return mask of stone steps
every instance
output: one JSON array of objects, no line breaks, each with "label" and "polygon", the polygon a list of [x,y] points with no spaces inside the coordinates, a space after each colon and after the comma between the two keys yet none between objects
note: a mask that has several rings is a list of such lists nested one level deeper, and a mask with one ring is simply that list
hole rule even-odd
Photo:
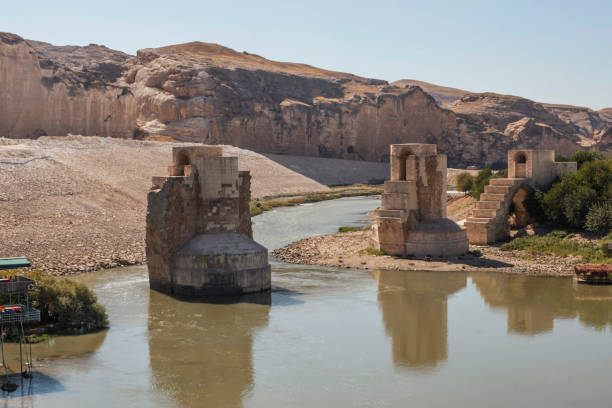
[{"label": "stone steps", "polygon": [[497,209],[501,207],[501,202],[499,201],[480,201],[476,202],[476,208],[481,209]]},{"label": "stone steps", "polygon": [[473,209],[472,212],[472,217],[477,218],[493,218],[496,216],[498,209],[494,208],[490,209]]},{"label": "stone steps", "polygon": [[484,193],[481,194],[480,200],[472,211],[471,216],[467,218],[464,224],[466,226],[470,243],[483,244],[491,243],[497,239],[496,232],[495,223],[499,222],[498,218],[507,206],[510,193],[514,191],[516,186],[525,180],[521,178],[505,179],[491,179],[489,185],[485,186]]},{"label": "stone steps", "polygon": [[487,193],[492,193],[505,194],[511,190],[512,186],[502,185],[488,185],[484,187],[484,192]]},{"label": "stone steps", "polygon": [[505,199],[505,194],[495,193],[483,193],[480,195],[480,199],[486,201],[496,201],[501,202]]},{"label": "stone steps", "polygon": [[486,224],[492,219],[490,218],[481,218],[471,217],[467,219],[466,219],[465,223],[477,223],[475,224],[482,223]]},{"label": "stone steps", "polygon": [[523,178],[492,178],[494,179],[490,179],[490,185],[495,186],[514,186],[518,183],[525,180],[527,180]]}]

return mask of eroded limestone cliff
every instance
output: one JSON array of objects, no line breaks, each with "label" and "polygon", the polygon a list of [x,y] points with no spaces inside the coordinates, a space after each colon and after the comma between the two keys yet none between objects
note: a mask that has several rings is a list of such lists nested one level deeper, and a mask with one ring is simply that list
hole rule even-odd
[{"label": "eroded limestone cliff", "polygon": [[[507,150],[513,148],[551,148],[566,155],[584,146],[597,146],[607,126],[574,120],[578,116],[560,108],[550,108],[523,98],[493,94],[462,94],[466,91],[407,81],[393,83],[325,70],[302,64],[275,62],[253,54],[241,53],[219,45],[197,42],[140,51],[135,57],[97,45],[56,47],[46,43],[25,40],[13,34],[0,34],[0,135],[11,137],[35,137],[46,134],[75,134],[227,144],[262,152],[386,162],[389,144],[413,142],[437,144],[439,152],[447,154],[449,167],[504,165]],[[423,90],[422,86],[440,100],[445,99],[443,105]],[[596,116],[606,119],[607,111],[601,111]]]},{"label": "eroded limestone cliff", "polygon": [[117,81],[124,70],[128,55],[95,44],[87,47],[54,47],[47,43],[29,42],[14,34],[0,33],[0,136],[20,138],[31,138],[43,135],[60,135],[69,133],[121,137],[131,137],[135,129],[136,117],[136,102],[129,88]]}]

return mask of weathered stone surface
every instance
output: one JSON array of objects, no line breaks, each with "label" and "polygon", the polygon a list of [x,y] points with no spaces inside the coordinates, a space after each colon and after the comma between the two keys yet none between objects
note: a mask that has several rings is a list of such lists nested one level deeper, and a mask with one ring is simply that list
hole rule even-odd
[{"label": "weathered stone surface", "polygon": [[270,268],[267,249],[253,241],[250,215],[248,211],[250,196],[250,176],[248,171],[239,172],[237,157],[223,156],[221,146],[200,146],[173,147],[173,164],[168,169],[170,175],[166,177],[153,177],[153,187],[148,196],[146,239],[146,250],[150,285],[152,289],[176,295],[195,296],[238,294],[264,291],[270,289]]},{"label": "weathered stone surface", "polygon": [[398,144],[391,146],[391,180],[385,182],[385,191],[383,195],[381,208],[377,212],[372,238],[376,247],[388,254],[397,255],[438,256],[455,256],[468,252],[468,241],[465,229],[446,217],[447,186],[446,177],[446,155],[437,154],[436,144]]},{"label": "weathered stone surface", "polygon": [[34,138],[46,135],[64,135],[68,133],[120,137],[132,137],[136,126],[136,102],[129,88],[119,80],[129,55],[100,46],[92,45],[85,47],[54,47],[47,43],[29,42],[14,34],[0,33],[0,119],[0,136],[15,138]]}]

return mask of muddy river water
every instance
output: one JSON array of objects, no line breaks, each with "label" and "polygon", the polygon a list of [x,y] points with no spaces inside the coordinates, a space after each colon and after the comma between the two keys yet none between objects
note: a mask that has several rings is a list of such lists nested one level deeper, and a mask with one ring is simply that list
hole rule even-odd
[{"label": "muddy river water", "polygon": [[[571,279],[530,277],[489,273],[375,271],[299,266],[272,262],[273,291],[267,295],[247,297],[241,301],[185,302],[149,290],[146,266],[130,267],[81,276],[107,308],[112,326],[106,331],[80,336],[58,337],[32,348],[36,361],[34,379],[24,381],[15,393],[3,396],[0,406],[31,407],[394,407],[519,407],[612,407],[612,288],[575,286]],[[270,211],[254,218],[255,239],[272,249],[306,236],[334,232],[341,225],[358,225],[366,221],[366,212],[379,205],[375,198],[349,198]]]}]

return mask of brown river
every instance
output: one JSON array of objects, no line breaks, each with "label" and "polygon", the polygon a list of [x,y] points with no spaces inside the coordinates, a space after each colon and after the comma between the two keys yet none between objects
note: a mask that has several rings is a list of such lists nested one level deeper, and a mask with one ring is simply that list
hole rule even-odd
[{"label": "brown river", "polygon": [[[201,303],[180,301],[149,290],[145,265],[83,275],[78,278],[93,288],[109,313],[111,328],[102,332],[79,336],[56,337],[33,347],[35,375],[31,380],[16,380],[20,386],[13,394],[4,393],[0,406],[15,407],[366,407],[608,407],[612,406],[612,287],[576,286],[571,279],[531,277],[490,273],[373,271],[292,265],[272,261],[273,290],[269,294]],[[340,226],[367,223],[367,212],[378,206],[379,200],[368,198],[349,198],[270,211],[254,218],[255,238],[271,250],[303,237],[334,232]],[[9,367],[18,369],[18,362],[10,358]],[[13,348],[8,350],[12,358],[17,354]]]}]

